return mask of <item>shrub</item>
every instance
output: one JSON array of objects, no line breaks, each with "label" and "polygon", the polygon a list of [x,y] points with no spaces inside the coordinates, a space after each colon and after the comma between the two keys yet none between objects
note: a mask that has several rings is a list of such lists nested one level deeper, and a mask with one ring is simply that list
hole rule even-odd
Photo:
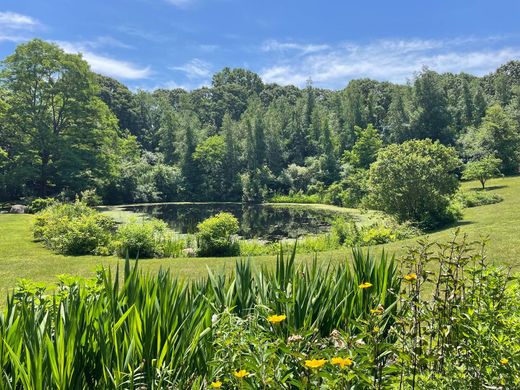
[{"label": "shrub", "polygon": [[411,221],[418,223],[423,228],[431,229],[453,221],[458,215],[451,207],[450,203],[459,187],[459,183],[456,172],[460,165],[460,161],[454,148],[445,146],[440,143],[428,139],[407,141],[402,144],[392,144],[379,151],[377,160],[371,165],[369,181],[371,191],[370,195],[372,205],[396,217],[400,222]]},{"label": "shrub", "polygon": [[461,201],[464,207],[468,207],[468,208],[498,203],[504,199],[500,195],[487,192],[488,191],[470,191],[468,192],[461,193]]},{"label": "shrub", "polygon": [[98,206],[102,204],[102,197],[97,194],[96,189],[89,189],[82,191],[80,194],[80,200],[84,203],[89,206]]},{"label": "shrub", "polygon": [[359,243],[360,237],[360,233],[358,228],[356,224],[353,220],[342,217],[337,217],[332,224],[331,230],[332,234],[336,236],[338,241],[340,245],[353,246]]},{"label": "shrub", "polygon": [[230,213],[222,212],[205,220],[197,225],[197,239],[199,255],[204,256],[216,256],[237,255],[239,252],[239,246],[234,237],[238,232],[239,227],[238,220]]},{"label": "shrub", "polygon": [[58,201],[54,198],[36,198],[28,205],[27,210],[28,213],[35,214],[39,212],[56,203]]},{"label": "shrub", "polygon": [[298,192],[294,193],[290,193],[289,195],[276,195],[271,198],[269,202],[276,203],[300,203],[313,204],[320,203],[321,200],[318,194],[307,195],[302,192]]},{"label": "shrub", "polygon": [[55,252],[68,255],[103,254],[109,254],[108,248],[115,228],[115,222],[110,218],[90,208],[81,202],[78,201],[72,204],[55,204],[45,209],[44,211],[37,215],[34,227],[34,235],[35,239],[43,241],[44,245]]},{"label": "shrub", "polygon": [[[155,219],[140,221],[134,218],[117,229],[116,239],[113,244],[118,255],[122,257],[138,258],[145,258],[160,257],[164,255],[164,245],[165,237],[169,230],[165,222]],[[172,249],[170,245],[170,253]]]}]

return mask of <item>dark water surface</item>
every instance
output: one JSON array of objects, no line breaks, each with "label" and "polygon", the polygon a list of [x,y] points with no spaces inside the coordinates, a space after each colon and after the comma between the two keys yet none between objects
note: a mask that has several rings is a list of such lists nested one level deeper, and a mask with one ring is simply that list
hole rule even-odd
[{"label": "dark water surface", "polygon": [[223,211],[231,213],[239,220],[240,226],[239,235],[246,238],[256,238],[270,241],[285,238],[296,238],[303,235],[324,232],[329,230],[333,219],[337,214],[331,211],[313,209],[308,207],[257,205],[247,205],[236,203],[199,203],[173,204],[124,206],[124,210],[149,214],[154,217],[164,220],[176,231],[182,233],[195,233],[197,224],[207,218]]}]

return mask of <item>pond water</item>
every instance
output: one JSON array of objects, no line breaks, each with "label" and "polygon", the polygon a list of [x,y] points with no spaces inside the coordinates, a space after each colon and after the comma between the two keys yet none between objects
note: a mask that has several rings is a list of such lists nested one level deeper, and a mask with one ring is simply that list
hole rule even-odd
[{"label": "pond water", "polygon": [[207,218],[223,211],[231,213],[239,220],[240,228],[239,235],[247,239],[254,238],[271,241],[287,238],[295,238],[308,234],[315,234],[328,231],[334,218],[338,213],[331,211],[314,209],[310,207],[270,205],[247,205],[236,203],[170,203],[166,204],[122,206],[123,210],[147,214],[167,222],[171,228],[180,233],[195,233],[197,224]]}]

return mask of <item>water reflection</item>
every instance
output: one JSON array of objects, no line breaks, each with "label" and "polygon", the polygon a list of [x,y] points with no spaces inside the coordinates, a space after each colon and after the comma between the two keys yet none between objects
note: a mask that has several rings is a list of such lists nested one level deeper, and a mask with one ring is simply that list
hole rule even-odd
[{"label": "water reflection", "polygon": [[333,212],[300,207],[286,207],[262,205],[246,205],[235,203],[219,203],[191,204],[169,204],[138,206],[126,206],[125,210],[145,213],[165,221],[176,231],[183,233],[195,233],[197,224],[205,219],[222,211],[229,212],[236,216],[240,223],[240,236],[247,238],[255,238],[272,241],[284,238],[295,238],[307,234],[315,234],[329,230],[335,214]]}]

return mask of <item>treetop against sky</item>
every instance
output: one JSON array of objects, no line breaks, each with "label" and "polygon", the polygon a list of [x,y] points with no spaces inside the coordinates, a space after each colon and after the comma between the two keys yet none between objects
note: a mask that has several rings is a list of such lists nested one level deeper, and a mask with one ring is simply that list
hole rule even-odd
[{"label": "treetop against sky", "polygon": [[418,2],[414,0],[357,2],[336,0],[324,2],[287,0],[283,1],[195,0],[121,0],[80,2],[67,0],[44,2],[37,0],[3,0],[0,6],[0,58],[10,54],[16,45],[35,37],[55,42],[69,52],[82,52],[93,71],[116,78],[135,89],[176,88],[193,89],[210,83],[211,76],[225,66],[247,68],[261,75],[264,81],[303,86],[310,77],[318,87],[343,88],[350,79],[366,77],[404,83],[425,65],[439,72],[467,72],[482,76],[509,60],[520,58],[520,32],[517,21],[520,11],[520,3],[515,0],[477,0]]}]

